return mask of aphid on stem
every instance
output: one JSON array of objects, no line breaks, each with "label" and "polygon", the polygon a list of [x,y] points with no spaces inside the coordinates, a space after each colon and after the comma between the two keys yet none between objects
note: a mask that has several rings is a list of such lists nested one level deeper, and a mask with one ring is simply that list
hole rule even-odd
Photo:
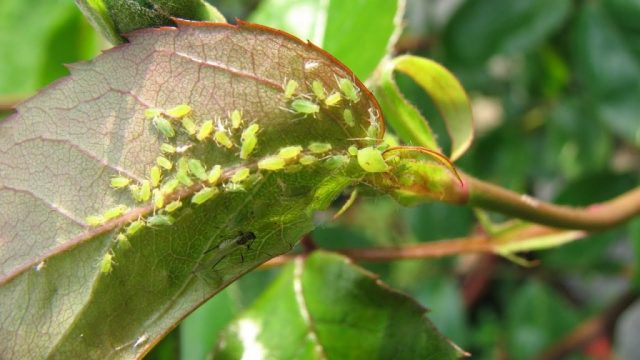
[{"label": "aphid on stem", "polygon": [[279,157],[275,156],[270,156],[259,161],[258,164],[258,168],[262,170],[276,171],[281,169],[284,168],[285,164],[285,160]]},{"label": "aphid on stem", "polygon": [[222,174],[222,168],[220,165],[216,165],[212,167],[212,168],[209,172],[207,177],[207,181],[208,181],[210,185],[216,185],[218,182]]},{"label": "aphid on stem", "polygon": [[151,186],[155,188],[159,185],[162,178],[162,171],[159,166],[153,166],[150,170],[150,180]]},{"label": "aphid on stem", "polygon": [[191,202],[197,205],[199,205],[211,199],[216,195],[219,193],[219,189],[215,187],[204,187],[192,196]]},{"label": "aphid on stem", "polygon": [[180,200],[176,200],[166,205],[164,209],[166,212],[170,213],[175,211],[181,207],[182,207],[182,203]]},{"label": "aphid on stem", "polygon": [[244,130],[241,136],[241,140],[242,144],[241,143],[240,158],[243,159],[247,159],[254,150],[257,143],[257,135],[256,135],[260,128],[258,124],[251,124],[248,128]]},{"label": "aphid on stem", "polygon": [[284,160],[288,160],[296,158],[302,151],[304,149],[300,146],[286,146],[288,147],[281,148],[277,156],[282,159]]},{"label": "aphid on stem", "polygon": [[160,189],[154,189],[153,192],[153,199],[154,209],[160,209],[164,207],[164,195]]},{"label": "aphid on stem", "polygon": [[127,236],[131,236],[135,234],[141,229],[145,226],[145,222],[143,220],[139,219],[132,222],[127,226],[126,231]]},{"label": "aphid on stem", "polygon": [[197,178],[202,181],[204,181],[208,178],[205,167],[202,164],[198,159],[190,159],[189,158],[188,163],[189,172]]},{"label": "aphid on stem", "polygon": [[122,216],[128,209],[129,208],[125,205],[121,204],[106,210],[102,215],[105,221],[108,221],[115,218]]},{"label": "aphid on stem", "polygon": [[90,226],[92,227],[99,226],[105,223],[106,221],[102,215],[90,215],[85,218],[85,222]]},{"label": "aphid on stem", "polygon": [[245,180],[249,177],[250,173],[250,169],[245,167],[242,167],[237,170],[232,176],[230,180],[233,183],[239,183]]},{"label": "aphid on stem", "polygon": [[175,220],[172,216],[168,215],[157,214],[152,216],[147,219],[147,225],[150,226],[167,226],[172,225],[175,221]]}]

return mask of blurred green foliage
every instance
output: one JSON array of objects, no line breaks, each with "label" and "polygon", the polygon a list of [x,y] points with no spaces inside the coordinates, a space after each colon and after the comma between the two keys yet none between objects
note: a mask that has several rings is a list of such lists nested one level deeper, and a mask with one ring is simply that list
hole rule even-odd
[{"label": "blurred green foliage", "polygon": [[[468,173],[514,190],[566,204],[583,205],[608,198],[640,184],[640,2],[628,0],[571,1],[567,0],[408,0],[404,31],[396,49],[435,59],[457,74],[472,98],[478,133],[474,146],[457,164]],[[474,355],[474,359],[527,359],[536,356],[590,317],[600,313],[628,288],[639,287],[640,225],[638,221],[560,248],[528,256],[543,263],[529,270],[490,256],[461,256],[450,259],[364,264],[394,287],[402,289],[431,309],[430,318],[445,335]],[[106,45],[89,26],[71,0],[5,0],[0,3],[0,106],[4,107],[68,73],[62,64],[88,59]],[[406,209],[385,198],[361,199],[338,221],[332,222],[329,215],[319,214],[319,228],[311,235],[319,246],[327,248],[398,245],[469,235],[477,226],[470,209],[436,204]],[[218,332],[257,297],[279,271],[260,270],[250,273],[199,309],[148,355],[153,359],[199,359],[210,349]],[[360,74],[370,74],[377,53],[371,56],[363,39],[380,28],[375,22],[388,17],[389,8],[373,7],[356,13],[341,12],[340,23],[323,32],[323,43],[334,41],[340,60],[367,59]],[[270,23],[285,23],[287,6],[307,1],[280,0],[278,10],[251,15],[258,5],[256,0],[237,1],[209,1],[229,19],[254,17]],[[444,140],[446,135],[437,111],[415,84],[400,76],[399,82],[408,99],[418,106]],[[572,358],[589,357],[586,349],[577,350]]]}]

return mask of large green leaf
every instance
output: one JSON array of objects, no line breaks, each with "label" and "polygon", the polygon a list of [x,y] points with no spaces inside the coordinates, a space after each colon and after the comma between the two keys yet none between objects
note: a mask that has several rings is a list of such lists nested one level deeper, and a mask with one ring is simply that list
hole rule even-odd
[{"label": "large green leaf", "polygon": [[359,78],[368,79],[382,59],[387,56],[399,34],[401,25],[400,20],[404,12],[404,0],[379,0],[357,1],[327,0],[268,0],[262,2],[251,18],[252,21],[283,29],[304,39],[308,39],[331,53],[347,65]]},{"label": "large green leaf", "polygon": [[224,330],[213,357],[223,359],[257,358],[292,359],[459,359],[464,353],[438,333],[426,317],[426,310],[407,296],[390,289],[372,274],[354,265],[346,258],[335,254],[319,251],[304,259],[300,258],[285,268],[282,273],[256,303]]},{"label": "large green leaf", "polygon": [[582,10],[576,25],[574,33],[575,58],[579,76],[586,86],[590,96],[595,100],[593,104],[597,114],[614,132],[636,146],[640,148],[640,130],[639,126],[640,102],[640,54],[635,54],[631,45],[633,40],[640,41],[640,36],[635,32],[626,32],[615,25],[599,5],[593,4],[587,4]]},{"label": "large green leaf", "polygon": [[89,58],[98,52],[98,38],[71,1],[65,0],[36,0],[32,1],[14,0],[2,0],[0,4],[0,57],[2,65],[0,67],[0,95],[20,95],[31,94],[39,88],[68,73],[62,64]]},{"label": "large green leaf", "polygon": [[[145,353],[184,316],[235,279],[275,255],[288,251],[301,235],[312,229],[312,210],[326,207],[339,192],[364,174],[354,157],[346,156],[348,146],[375,144],[379,139],[367,138],[369,126],[384,131],[376,102],[359,80],[326,52],[279,31],[252,24],[182,23],[181,27],[143,30],[130,35],[130,43],[111,49],[89,63],[73,65],[70,75],[20,106],[16,115],[0,123],[0,334],[0,358],[131,358]],[[195,184],[160,193],[165,204],[181,198],[183,207],[170,214],[176,221],[171,225],[151,225],[155,215],[168,215],[168,211],[150,201],[135,202],[127,189],[111,189],[113,177],[127,177],[135,186],[144,185],[164,143],[188,147],[182,155],[199,161],[208,169],[222,164],[221,180],[199,181],[197,167],[191,167],[190,173],[180,168],[177,154],[165,154],[173,168],[163,171],[162,188],[181,174]],[[198,141],[180,125],[176,105],[188,105],[192,110],[188,116],[202,130],[209,119],[217,119],[218,129],[233,141],[231,149],[215,143],[210,135]],[[360,96],[328,107],[311,95],[311,81],[318,80],[329,93],[338,92],[337,78]],[[90,226],[87,215],[102,214],[121,204],[128,206],[122,215],[97,226]],[[148,223],[125,242],[113,240],[138,218]],[[203,187],[219,190],[217,197],[198,206],[191,202],[201,197]],[[332,145],[322,154],[312,154],[308,146],[314,141]],[[286,162],[283,169],[272,171],[257,168],[267,158],[275,164]],[[166,140],[154,125],[175,128],[177,135]],[[235,129],[228,115],[237,109],[245,120]],[[355,125],[351,126],[343,120],[343,111],[351,110]],[[296,91],[284,94],[292,80],[300,84]],[[258,140],[254,152],[248,152],[250,140]],[[249,169],[251,175],[242,181],[238,174]],[[279,156],[281,148],[288,146],[289,156]],[[300,113],[305,108],[314,114]]]}]

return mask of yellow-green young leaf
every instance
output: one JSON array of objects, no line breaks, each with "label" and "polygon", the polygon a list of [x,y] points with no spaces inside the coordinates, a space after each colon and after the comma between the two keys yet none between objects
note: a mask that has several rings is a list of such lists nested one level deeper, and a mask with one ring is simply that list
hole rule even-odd
[{"label": "yellow-green young leaf", "polygon": [[[0,310],[1,329],[0,358],[87,358],[139,358],[196,306],[263,262],[285,252],[313,227],[313,211],[327,206],[344,188],[358,182],[364,174],[354,157],[346,157],[348,146],[370,147],[366,139],[370,113],[382,113],[373,96],[351,72],[324,51],[280,31],[241,22],[238,26],[203,23],[183,23],[177,28],[161,28],[138,31],[128,35],[130,43],[108,50],[92,61],[72,66],[70,75],[19,106],[16,114],[0,123],[0,238],[4,247],[0,254]],[[184,131],[179,121],[165,114],[180,103],[191,107],[190,117],[198,127],[213,118],[229,130],[229,114],[241,109],[245,122],[236,130],[228,132],[238,146],[243,131],[259,139],[246,160],[240,157],[240,147],[219,147],[210,135],[199,140]],[[348,105],[357,126],[348,127],[341,121],[347,101],[329,107],[322,105],[314,117],[289,112],[291,102],[300,94],[312,94],[311,80],[321,80],[328,94],[339,91],[335,78],[352,80],[361,99]],[[332,156],[311,161],[300,152],[297,171],[258,171],[257,162],[289,146],[305,146],[314,142],[332,144]],[[172,208],[155,211],[149,170],[157,164],[163,169],[154,200]],[[191,202],[195,193],[216,183],[220,193],[198,205]],[[239,232],[255,235],[252,245],[226,247]],[[204,181],[189,172],[189,159],[199,160],[207,173]],[[156,129],[152,119],[166,119],[175,130],[170,138]],[[113,176],[130,178],[129,191],[110,187]],[[122,204],[130,209],[106,222],[102,214]],[[96,264],[107,254],[113,254],[113,265],[105,274]],[[285,86],[290,79],[300,84],[290,100],[285,98]],[[114,241],[123,232],[131,247],[125,250]],[[86,216],[98,216],[92,227],[85,222]],[[147,109],[158,109],[150,120],[144,116]],[[255,67],[254,58],[259,57],[262,65]],[[47,266],[34,270],[44,260]],[[219,173],[210,171],[220,164]],[[176,199],[183,205],[174,209]]]},{"label": "yellow-green young leaf", "polygon": [[399,137],[409,145],[422,146],[435,151],[442,152],[427,121],[414,106],[409,103],[402,95],[393,78],[393,72],[399,71],[407,75],[425,90],[437,108],[445,122],[446,127],[451,140],[451,160],[455,161],[468,149],[473,139],[473,119],[469,99],[460,82],[446,69],[432,60],[415,56],[406,55],[395,58],[388,62],[384,68],[376,88],[376,94],[391,125]]}]

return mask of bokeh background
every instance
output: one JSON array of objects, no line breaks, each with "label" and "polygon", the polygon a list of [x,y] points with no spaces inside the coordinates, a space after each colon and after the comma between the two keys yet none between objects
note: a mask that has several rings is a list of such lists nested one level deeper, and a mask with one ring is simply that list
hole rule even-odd
[{"label": "bokeh background", "polygon": [[[430,57],[442,63],[458,76],[471,96],[478,137],[469,152],[457,164],[479,178],[556,203],[584,205],[610,198],[640,184],[640,0],[407,0],[403,31],[394,51]],[[541,264],[528,269],[492,255],[468,255],[439,259],[363,264],[392,286],[406,292],[431,310],[429,316],[441,332],[473,355],[473,359],[611,359],[640,359],[636,344],[640,334],[640,313],[638,263],[640,256],[640,218],[628,224],[552,250],[524,255]],[[14,104],[68,73],[63,64],[89,59],[110,46],[88,25],[72,0],[0,0],[0,118],[10,113]],[[465,236],[479,230],[473,210],[439,203],[404,209],[386,197],[362,198],[340,220],[331,222],[330,213],[318,215],[318,229],[310,235],[321,248],[346,248],[409,244]],[[214,342],[217,332],[260,294],[278,272],[278,268],[254,271],[222,292],[188,318],[147,356],[151,359],[199,359]],[[269,11],[285,12],[288,4],[307,0],[220,0],[211,2],[228,18],[269,17]],[[430,120],[445,142],[446,138],[439,116],[423,93],[406,78],[398,78],[404,93]],[[494,221],[506,219],[495,215]]]}]

